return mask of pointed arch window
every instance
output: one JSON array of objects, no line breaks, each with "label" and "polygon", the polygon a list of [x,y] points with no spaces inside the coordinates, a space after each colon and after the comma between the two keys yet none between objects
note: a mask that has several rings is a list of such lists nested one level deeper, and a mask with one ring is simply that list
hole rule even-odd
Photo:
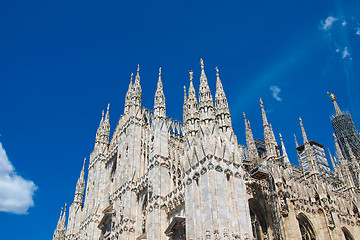
[{"label": "pointed arch window", "polygon": [[298,216],[298,221],[301,234],[301,239],[304,240],[316,240],[315,233],[312,226],[310,222],[307,218],[307,217],[301,214],[301,215]]}]

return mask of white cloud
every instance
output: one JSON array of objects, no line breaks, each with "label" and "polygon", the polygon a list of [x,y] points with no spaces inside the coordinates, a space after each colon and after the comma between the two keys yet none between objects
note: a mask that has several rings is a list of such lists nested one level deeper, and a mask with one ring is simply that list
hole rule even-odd
[{"label": "white cloud", "polygon": [[323,30],[329,30],[334,22],[338,20],[338,19],[331,16],[329,16],[329,17],[324,20],[326,21],[321,21],[321,26]]},{"label": "white cloud", "polygon": [[346,26],[347,24],[348,23],[344,20],[342,23],[342,26]]},{"label": "white cloud", "polygon": [[348,50],[348,47],[345,47],[343,52],[342,53],[342,59],[344,59],[348,57],[349,55],[350,57],[350,54]]},{"label": "white cloud", "polygon": [[30,207],[34,206],[33,197],[34,192],[37,188],[33,181],[26,180],[20,176],[16,173],[14,168],[9,160],[3,147],[0,141],[0,211],[5,212],[9,212],[17,214],[26,214]]},{"label": "white cloud", "polygon": [[278,101],[282,101],[282,99],[278,96],[281,91],[281,89],[277,86],[271,86],[270,89],[271,93],[272,91],[272,96]]}]

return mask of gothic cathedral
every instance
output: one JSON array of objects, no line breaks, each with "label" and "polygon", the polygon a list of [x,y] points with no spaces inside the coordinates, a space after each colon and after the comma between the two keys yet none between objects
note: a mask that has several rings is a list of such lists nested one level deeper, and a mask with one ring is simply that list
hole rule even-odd
[{"label": "gothic cathedral", "polygon": [[[294,239],[311,240],[339,239],[346,240],[360,239],[360,140],[350,115],[341,111],[333,94],[330,95],[337,114],[332,118],[336,156],[329,155],[334,171],[330,169],[323,145],[308,139],[305,129],[306,121],[300,120],[303,144],[299,145],[295,137],[299,166],[290,163],[281,135],[278,143],[271,125],[268,121],[263,103],[260,99],[264,132],[264,139],[254,140],[249,120],[244,115],[246,134],[246,146],[240,145],[233,130],[230,111],[217,68],[216,92],[214,101],[209,88],[202,59],[199,92],[197,97],[193,83],[193,75],[191,71],[188,92],[184,86],[183,123],[167,118],[166,107],[160,68],[153,110],[143,109],[139,67],[134,82],[132,74],[125,100],[124,113],[120,118],[111,138],[110,135],[109,108],[103,113],[96,135],[94,148],[87,163],[85,159],[76,187],[74,199],[68,210],[68,217],[66,222],[66,204],[63,208],[52,240],[111,240],[115,239],[134,240],[142,239],[155,240],[187,240],[220,239],[263,240],[267,239],[286,240]],[[85,169],[87,176],[85,183]]]}]

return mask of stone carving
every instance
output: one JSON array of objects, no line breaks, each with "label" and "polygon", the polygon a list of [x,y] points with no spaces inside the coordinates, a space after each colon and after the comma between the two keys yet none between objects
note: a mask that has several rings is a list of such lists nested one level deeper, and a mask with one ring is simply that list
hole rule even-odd
[{"label": "stone carving", "polygon": [[[132,74],[125,98],[124,114],[120,118],[112,136],[110,136],[109,107],[102,114],[87,168],[85,160],[76,186],[74,200],[68,211],[68,220],[66,225],[66,206],[61,214],[52,240],[95,239],[154,239],[160,240],[207,239],[302,239],[301,234],[317,235],[329,239],[343,239],[343,227],[354,236],[360,236],[359,194],[360,190],[359,176],[360,160],[352,149],[357,143],[349,139],[335,139],[336,158],[332,158],[335,172],[325,173],[319,168],[313,141],[308,141],[303,122],[300,118],[300,128],[304,142],[301,146],[296,142],[296,149],[299,159],[306,159],[299,167],[292,164],[293,160],[287,155],[283,140],[288,134],[280,134],[281,146],[277,143],[273,129],[267,118],[264,102],[260,101],[264,133],[264,140],[254,140],[250,122],[244,113],[246,146],[239,144],[233,129],[230,111],[218,68],[216,68],[216,91],[213,99],[205,72],[205,64],[201,58],[201,72],[198,96],[194,87],[192,70],[188,91],[184,90],[183,122],[168,118],[166,114],[165,95],[163,91],[162,72],[160,67],[154,102],[154,110],[142,108],[142,90],[140,82],[140,67],[138,67],[134,82]],[[337,116],[343,114],[332,96]],[[342,154],[343,145],[349,150]],[[87,169],[87,182],[84,176]]]}]

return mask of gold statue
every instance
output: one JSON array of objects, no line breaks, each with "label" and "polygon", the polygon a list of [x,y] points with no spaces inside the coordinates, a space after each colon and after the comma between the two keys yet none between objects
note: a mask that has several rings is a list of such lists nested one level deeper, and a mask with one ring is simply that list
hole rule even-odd
[{"label": "gold statue", "polygon": [[329,93],[329,95],[332,100],[333,101],[337,100],[335,99],[335,95],[332,93],[327,92],[328,95]]}]

